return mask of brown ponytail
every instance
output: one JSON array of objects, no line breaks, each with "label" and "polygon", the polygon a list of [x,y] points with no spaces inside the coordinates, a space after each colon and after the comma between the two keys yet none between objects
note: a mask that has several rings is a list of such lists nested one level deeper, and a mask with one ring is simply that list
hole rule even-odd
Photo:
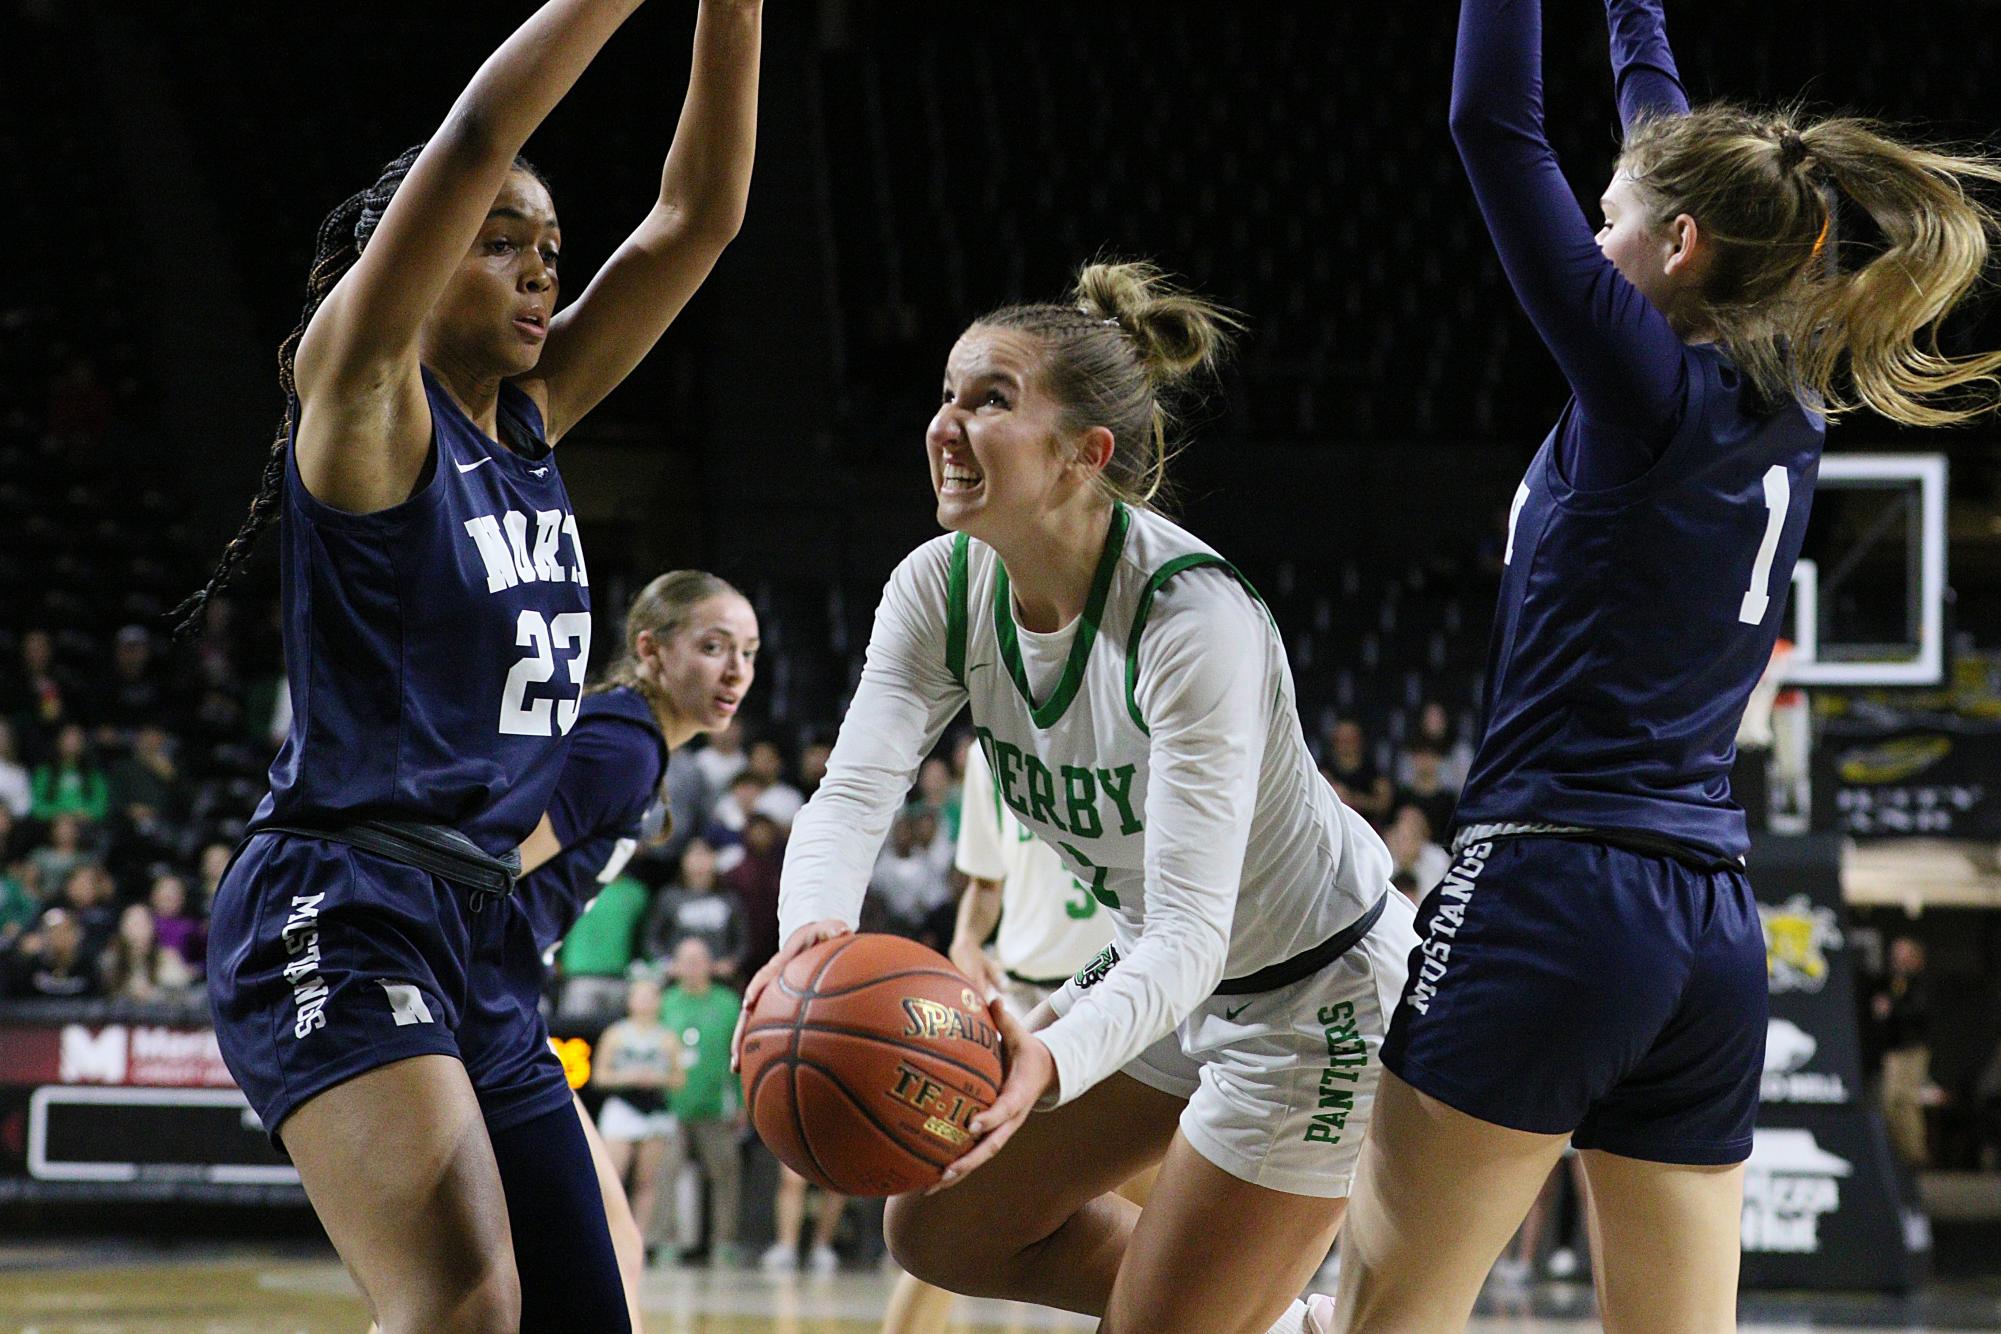
[{"label": "brown ponytail", "polygon": [[1173,407],[1200,373],[1213,373],[1242,324],[1234,313],[1171,284],[1157,267],[1145,261],[1112,261],[1087,264],[1079,273],[1070,303],[1014,305],[985,315],[975,324],[1034,333],[1042,340],[1042,383],[1062,407],[1062,429],[1073,434],[1097,425],[1110,429],[1115,439],[1112,457],[1096,480],[1107,498],[1143,508],[1156,500],[1166,484],[1168,463],[1176,449],[1170,438],[1178,422]]},{"label": "brown ponytail", "polygon": [[[1687,212],[1715,247],[1703,290],[1675,317],[1684,330],[1706,329],[1768,398],[1793,396],[1833,417],[1864,406],[1898,423],[1922,426],[1952,425],[1993,409],[2001,402],[2001,350],[1953,357],[1937,349],[1938,326],[1980,279],[2001,226],[2001,214],[1969,192],[1977,184],[2001,184],[2001,166],[1990,156],[1903,143],[1872,122],[1846,117],[1809,121],[1793,110],[1763,113],[1720,103],[1636,126],[1619,160],[1650,195],[1657,224]],[[1847,208],[1865,214],[1882,242],[1867,258],[1843,250],[1842,217]]]}]

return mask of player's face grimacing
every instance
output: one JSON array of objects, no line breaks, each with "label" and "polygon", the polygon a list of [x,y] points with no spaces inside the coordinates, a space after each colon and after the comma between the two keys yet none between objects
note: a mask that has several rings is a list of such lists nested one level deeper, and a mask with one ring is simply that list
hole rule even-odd
[{"label": "player's face grimacing", "polygon": [[641,671],[650,677],[666,699],[681,736],[668,736],[672,745],[696,733],[708,733],[729,725],[753,682],[760,633],[756,615],[746,600],[734,594],[722,594],[694,605],[681,628],[665,641],[650,631],[642,632],[637,645]]},{"label": "player's face grimacing", "polygon": [[975,324],[963,334],[948,357],[941,403],[927,430],[926,447],[940,526],[992,542],[1040,514],[1062,505],[1079,486],[1069,452],[1062,449],[1059,403],[1041,388],[1039,346],[1033,335]]},{"label": "player's face grimacing", "polygon": [[560,229],[549,192],[533,175],[519,170],[510,173],[470,250],[446,286],[422,333],[425,364],[460,365],[474,374],[513,376],[532,370],[540,359],[558,296],[557,260],[560,247]]}]

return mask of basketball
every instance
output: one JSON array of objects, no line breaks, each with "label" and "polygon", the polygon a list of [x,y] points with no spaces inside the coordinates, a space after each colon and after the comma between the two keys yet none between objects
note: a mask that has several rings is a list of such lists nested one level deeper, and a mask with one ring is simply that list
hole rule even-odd
[{"label": "basketball", "polygon": [[1001,1037],[977,991],[943,956],[915,942],[887,934],[858,934],[825,941],[803,952],[767,987],[745,1025],[740,1072],[751,1120],[764,1143],[785,1163],[813,1183],[846,1195],[887,1196],[928,1187],[974,1142],[967,1123],[997,1097],[1002,1076]]}]

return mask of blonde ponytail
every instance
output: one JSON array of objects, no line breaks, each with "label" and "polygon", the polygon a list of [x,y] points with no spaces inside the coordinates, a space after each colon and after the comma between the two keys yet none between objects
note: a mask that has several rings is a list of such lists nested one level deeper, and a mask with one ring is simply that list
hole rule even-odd
[{"label": "blonde ponytail", "polygon": [[[2001,404],[2001,350],[1953,357],[1937,349],[1937,326],[1979,282],[2001,229],[2001,215],[1971,192],[1976,186],[2001,184],[2001,166],[1990,156],[1903,143],[1871,121],[1844,117],[1810,121],[1793,109],[1765,112],[1714,103],[1682,116],[1643,121],[1629,136],[1619,163],[1647,192],[1657,224],[1689,213],[1711,245],[1713,258],[1702,288],[1674,313],[1679,327],[1711,335],[1768,398],[1794,397],[1832,417],[1865,406],[1898,423],[1931,427],[1962,422]],[[1843,217],[1866,214],[1883,245],[1864,260],[1844,248]]]}]

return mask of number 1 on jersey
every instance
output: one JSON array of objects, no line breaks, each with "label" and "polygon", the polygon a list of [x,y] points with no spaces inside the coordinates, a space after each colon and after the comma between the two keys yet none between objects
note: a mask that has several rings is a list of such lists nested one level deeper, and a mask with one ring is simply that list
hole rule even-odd
[{"label": "number 1 on jersey", "polygon": [[1756,625],[1761,623],[1770,605],[1769,585],[1777,547],[1788,514],[1790,502],[1790,476],[1782,465],[1772,465],[1762,478],[1764,498],[1768,513],[1765,531],[1756,555],[1749,585],[1740,605],[1739,619],[1742,623]]}]

